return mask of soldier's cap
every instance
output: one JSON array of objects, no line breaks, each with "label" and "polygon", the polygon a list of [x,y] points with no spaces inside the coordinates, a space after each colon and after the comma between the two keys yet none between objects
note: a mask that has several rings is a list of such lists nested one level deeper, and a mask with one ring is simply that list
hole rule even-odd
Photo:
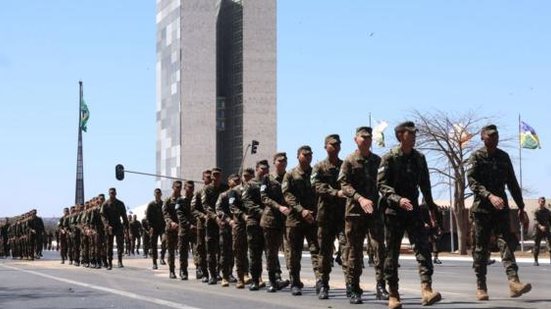
[{"label": "soldier's cap", "polygon": [[279,152],[274,155],[273,160],[274,161],[282,159],[287,160],[287,156],[286,152]]},{"label": "soldier's cap", "polygon": [[66,207],[62,210],[67,211],[70,209],[67,207]]},{"label": "soldier's cap", "polygon": [[363,127],[358,127],[356,130],[356,136],[360,136],[371,137],[372,135],[372,128],[367,126],[361,126]]},{"label": "soldier's cap", "polygon": [[327,136],[326,136],[324,141],[325,143],[325,145],[330,144],[339,144],[341,143],[340,136],[337,134],[331,134]]},{"label": "soldier's cap", "polygon": [[302,145],[304,146],[300,146],[297,151],[297,157],[302,151],[305,154],[311,154],[313,153],[311,147],[307,145]]},{"label": "soldier's cap", "polygon": [[495,134],[498,133],[498,130],[496,125],[492,124],[482,127],[481,134],[486,133],[489,135]]},{"label": "soldier's cap", "polygon": [[216,168],[212,168],[212,174],[217,174],[215,173],[221,174],[222,172],[221,168],[215,167]]},{"label": "soldier's cap", "polygon": [[267,160],[261,160],[257,162],[256,165],[257,168],[261,167],[265,168],[269,168],[269,164]]},{"label": "soldier's cap", "polygon": [[412,132],[416,132],[418,131],[415,126],[415,123],[411,121],[406,121],[399,124],[395,127],[395,131],[396,133],[406,131]]},{"label": "soldier's cap", "polygon": [[37,210],[35,209],[33,209],[29,212],[32,214],[36,214],[37,212]]},{"label": "soldier's cap", "polygon": [[250,168],[245,168],[247,169],[244,169],[243,173],[244,177],[245,175],[250,176],[254,176],[254,169]]}]

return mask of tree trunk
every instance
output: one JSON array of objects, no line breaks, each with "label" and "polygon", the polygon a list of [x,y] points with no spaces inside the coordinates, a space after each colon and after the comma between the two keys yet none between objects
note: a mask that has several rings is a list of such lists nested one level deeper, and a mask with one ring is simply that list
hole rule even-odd
[{"label": "tree trunk", "polygon": [[458,240],[458,247],[460,255],[467,255],[467,241],[469,233],[469,224],[468,211],[466,211],[465,206],[464,194],[465,192],[465,183],[464,178],[457,177],[456,179],[454,191],[454,210],[456,221]]}]

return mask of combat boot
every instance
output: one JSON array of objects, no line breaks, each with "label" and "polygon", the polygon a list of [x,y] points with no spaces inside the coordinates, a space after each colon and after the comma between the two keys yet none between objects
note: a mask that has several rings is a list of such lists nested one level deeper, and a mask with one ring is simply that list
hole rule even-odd
[{"label": "combat boot", "polygon": [[258,282],[259,288],[262,288],[266,287],[266,284],[263,280],[261,276],[260,275]]},{"label": "combat boot", "polygon": [[477,300],[481,301],[485,301],[489,300],[489,296],[487,292],[487,287],[486,282],[477,282],[477,289],[476,294]]},{"label": "combat boot", "polygon": [[379,281],[377,282],[376,291],[376,299],[379,300],[388,300],[389,298],[389,294],[385,286],[385,281],[383,280],[384,281]]},{"label": "combat boot", "polygon": [[170,279],[176,279],[177,278],[174,272],[175,271],[170,271],[169,276]]},{"label": "combat boot", "polygon": [[431,283],[423,283],[421,284],[422,304],[424,306],[429,306],[441,300],[441,295],[439,292],[435,292],[432,290]]},{"label": "combat boot", "polygon": [[111,270],[112,268],[112,260],[110,260],[108,261],[107,270]]},{"label": "combat boot", "polygon": [[244,289],[245,285],[244,276],[242,273],[238,273],[238,279],[235,287],[238,289]]},{"label": "combat boot", "polygon": [[232,273],[231,275],[230,273],[228,281],[231,283],[236,283],[238,281],[237,278],[234,277]]},{"label": "combat boot", "polygon": [[400,296],[397,289],[391,288],[390,288],[388,304],[388,308],[391,309],[401,309],[402,307],[402,305],[400,301]]},{"label": "combat boot", "polygon": [[516,276],[509,280],[510,296],[510,297],[515,298],[520,296],[523,294],[530,292],[532,287],[530,283],[524,284],[520,282],[518,276]]},{"label": "combat boot", "polygon": [[188,272],[185,270],[180,270],[180,276],[181,280],[188,280]]},{"label": "combat boot", "polygon": [[249,284],[253,281],[252,280],[247,272],[246,274],[245,272],[244,278],[244,282],[245,284]]},{"label": "combat boot", "polygon": [[300,286],[300,278],[297,276],[292,276],[291,291],[292,295],[294,296],[298,296],[302,295],[302,289]]},{"label": "combat boot", "polygon": [[317,295],[321,294],[320,293],[320,292],[322,285],[322,281],[321,279],[317,279],[316,282],[315,286],[316,294]]},{"label": "combat boot", "polygon": [[268,276],[270,285],[267,289],[266,291],[269,293],[273,293],[277,291],[279,288],[278,289],[278,284],[276,280],[276,276],[274,272],[268,272]]},{"label": "combat boot", "polygon": [[229,280],[225,278],[222,278],[221,282],[221,286],[224,287],[229,287]]},{"label": "combat boot", "polygon": [[318,296],[319,299],[322,300],[328,299],[329,297],[328,293],[329,289],[328,283],[325,283],[325,282],[321,284],[321,287]]}]

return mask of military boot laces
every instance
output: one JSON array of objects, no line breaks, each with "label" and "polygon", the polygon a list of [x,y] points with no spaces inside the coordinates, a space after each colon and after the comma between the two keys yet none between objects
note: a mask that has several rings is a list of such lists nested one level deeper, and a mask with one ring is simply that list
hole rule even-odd
[{"label": "military boot laces", "polygon": [[383,281],[379,282],[378,281],[376,288],[376,299],[379,300],[388,300],[389,298],[389,294],[387,290],[386,291],[385,282]]},{"label": "military boot laces", "polygon": [[422,301],[422,305],[425,306],[429,306],[441,300],[441,294],[432,290],[431,283],[422,283],[421,287]]},{"label": "military boot laces", "polygon": [[388,306],[389,309],[401,309],[402,307],[401,301],[400,300],[400,296],[397,289],[390,289],[389,295]]},{"label": "military boot laces", "polygon": [[489,300],[489,296],[487,292],[487,286],[485,282],[481,282],[477,283],[477,289],[476,294],[477,300],[481,301],[485,301]]},{"label": "military boot laces", "polygon": [[530,292],[532,287],[530,283],[524,284],[520,282],[518,277],[509,280],[510,296],[510,297],[515,298],[520,296],[523,294]]}]

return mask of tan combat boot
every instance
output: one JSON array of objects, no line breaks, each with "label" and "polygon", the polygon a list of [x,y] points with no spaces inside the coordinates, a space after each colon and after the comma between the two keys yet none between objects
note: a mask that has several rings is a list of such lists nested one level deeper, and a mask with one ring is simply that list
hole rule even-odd
[{"label": "tan combat boot", "polygon": [[266,287],[266,284],[263,280],[261,276],[259,278],[259,288],[263,288]]},{"label": "tan combat boot", "polygon": [[400,301],[400,297],[397,289],[391,288],[389,289],[389,293],[388,308],[391,309],[401,309],[402,307],[402,305]]},{"label": "tan combat boot", "polygon": [[252,283],[252,279],[250,277],[248,273],[245,273],[244,278],[244,282],[245,284],[249,284]]},{"label": "tan combat boot", "polygon": [[223,278],[221,284],[222,287],[229,287],[229,280],[227,278]]},{"label": "tan combat boot", "polygon": [[245,275],[241,273],[236,274],[238,275],[238,280],[235,287],[238,289],[244,289],[245,285],[244,276]]},{"label": "tan combat boot", "polygon": [[509,280],[510,296],[510,297],[515,298],[520,296],[523,294],[530,292],[532,287],[530,283],[524,284],[520,282],[518,276]]},{"label": "tan combat boot", "polygon": [[441,295],[439,292],[435,292],[432,290],[431,283],[423,283],[421,284],[422,304],[424,306],[429,306],[441,300]]},{"label": "tan combat boot", "polygon": [[489,300],[489,296],[487,292],[487,287],[486,283],[479,282],[481,283],[477,283],[477,290],[476,294],[477,300],[481,301],[485,301]]}]

